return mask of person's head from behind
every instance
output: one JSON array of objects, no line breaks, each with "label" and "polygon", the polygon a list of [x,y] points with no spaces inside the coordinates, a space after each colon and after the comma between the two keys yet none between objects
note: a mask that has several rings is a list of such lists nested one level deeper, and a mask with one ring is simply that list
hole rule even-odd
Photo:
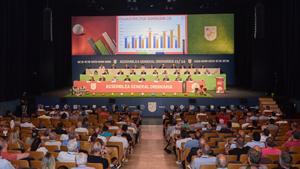
[{"label": "person's head from behind", "polygon": [[228,162],[226,156],[223,154],[219,154],[217,157],[216,164],[218,169],[219,168],[227,168]]},{"label": "person's head from behind", "polygon": [[122,130],[123,132],[127,132],[128,128],[128,125],[122,125]]},{"label": "person's head from behind", "polygon": [[46,154],[42,160],[42,169],[55,169],[55,163],[56,165],[55,160],[55,158],[51,155],[52,154],[48,152],[47,154],[46,152]]},{"label": "person's head from behind", "polygon": [[254,141],[260,141],[261,137],[260,133],[258,132],[253,132],[253,136],[252,137]]},{"label": "person's head from behind", "polygon": [[77,123],[77,128],[81,128],[82,127],[82,123],[83,122],[79,121]]},{"label": "person's head from behind", "polygon": [[236,144],[237,148],[243,148],[244,146],[244,138],[243,137],[239,137],[238,139],[237,137]]},{"label": "person's head from behind", "polygon": [[60,121],[57,125],[57,129],[63,129],[64,128],[64,124],[61,122]]},{"label": "person's head from behind", "polygon": [[275,120],[271,118],[269,121],[270,124],[275,124]]},{"label": "person's head from behind", "polygon": [[295,131],[293,134],[293,139],[296,140],[300,140],[300,131]]},{"label": "person's head from behind", "polygon": [[50,132],[49,137],[50,140],[56,140],[57,138],[57,136],[55,132]]},{"label": "person's head from behind", "polygon": [[210,146],[207,144],[206,144],[202,147],[202,151],[203,155],[209,155],[211,152]]},{"label": "person's head from behind", "polygon": [[77,145],[77,141],[75,140],[69,140],[69,141],[67,145],[68,152],[77,152],[78,150]]},{"label": "person's head from behind", "polygon": [[261,152],[260,152],[253,148],[251,148],[248,152],[248,161],[250,165],[256,165],[260,163],[261,156]]},{"label": "person's head from behind", "polygon": [[0,141],[0,151],[2,152],[7,150],[8,146],[8,144],[6,140],[1,138]]},{"label": "person's head from behind", "polygon": [[282,152],[279,159],[279,163],[282,168],[290,168],[291,166],[292,160],[292,156],[286,151],[282,151]]},{"label": "person's head from behind", "polygon": [[83,153],[80,153],[75,156],[76,163],[78,166],[82,165],[86,165],[87,161],[87,154]]},{"label": "person's head from behind", "polygon": [[106,126],[107,125],[103,126],[102,131],[105,132],[106,132],[110,129]]},{"label": "person's head from behind", "polygon": [[206,141],[203,137],[199,139],[199,143],[200,147],[204,146],[206,143]]},{"label": "person's head from behind", "polygon": [[270,135],[270,131],[266,128],[265,128],[262,133],[264,136],[269,136]]},{"label": "person's head from behind", "polygon": [[31,149],[29,150],[34,151],[35,151],[40,147],[41,143],[41,139],[38,137],[34,139],[31,145]]},{"label": "person's head from behind", "polygon": [[268,137],[266,140],[266,145],[267,147],[271,147],[271,148],[276,146],[276,145],[272,137]]},{"label": "person's head from behind", "polygon": [[91,154],[96,155],[96,156],[101,155],[102,150],[102,146],[100,142],[95,142],[92,146],[91,150]]}]

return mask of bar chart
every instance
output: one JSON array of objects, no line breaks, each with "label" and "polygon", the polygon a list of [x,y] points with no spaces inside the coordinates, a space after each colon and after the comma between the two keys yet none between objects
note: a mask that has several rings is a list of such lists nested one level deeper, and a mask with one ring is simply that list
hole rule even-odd
[{"label": "bar chart", "polygon": [[185,45],[186,33],[186,15],[170,15],[166,16],[162,15],[157,15],[155,16],[122,16],[118,17],[117,25],[118,31],[117,39],[118,53],[121,54],[157,54],[155,53],[164,54],[179,54],[184,53],[186,44]]}]

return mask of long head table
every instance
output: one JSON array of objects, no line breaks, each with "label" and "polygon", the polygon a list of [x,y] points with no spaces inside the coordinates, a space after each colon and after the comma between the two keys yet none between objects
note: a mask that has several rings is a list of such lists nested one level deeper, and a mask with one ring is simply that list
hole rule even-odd
[{"label": "long head table", "polygon": [[143,71],[146,72],[147,75],[152,75],[154,71],[157,71],[159,75],[164,73],[169,74],[169,75],[174,74],[175,71],[177,71],[181,74],[183,74],[187,71],[188,71],[192,74],[194,74],[196,71],[200,73],[198,74],[220,74],[220,68],[196,68],[172,69],[152,69],[148,68],[146,69],[86,69],[86,70],[85,74],[90,76],[95,75],[101,75],[106,71],[111,75],[117,75],[119,71],[120,72],[122,71],[125,75],[129,75],[132,71],[136,73],[137,75],[141,75],[142,70]]},{"label": "long head table", "polygon": [[[222,77],[224,78],[225,90],[226,88],[226,74],[220,74],[218,75],[191,75],[192,80],[195,81],[205,81],[206,88],[209,90],[216,90],[216,78],[218,77]],[[105,77],[105,81],[112,81],[112,80],[114,77],[114,76],[110,75],[106,75],[104,76],[100,75],[88,76],[90,75],[81,74],[80,77],[80,81],[88,81],[93,77],[96,81],[101,77]],[[133,76],[129,76],[132,82],[133,81],[140,81],[138,80],[142,77],[145,78],[146,82],[152,82],[156,80],[157,78],[157,76],[149,75],[142,76],[140,75],[131,75]],[[117,80],[118,81],[124,81],[124,80],[126,77],[126,75],[119,75],[121,76],[116,76],[115,77]],[[171,81],[175,81],[175,80],[178,76],[178,75],[168,75],[169,80]],[[179,75],[179,77],[180,77],[182,81],[185,81],[187,79],[188,75]],[[164,77],[164,75],[158,75],[158,78],[161,82]]]}]

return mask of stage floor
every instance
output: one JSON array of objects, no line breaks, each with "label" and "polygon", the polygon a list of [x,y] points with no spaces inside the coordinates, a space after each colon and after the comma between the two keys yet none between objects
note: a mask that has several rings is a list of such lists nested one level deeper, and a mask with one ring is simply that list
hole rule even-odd
[{"label": "stage floor", "polygon": [[62,89],[44,93],[41,95],[44,96],[66,98],[125,98],[129,98],[134,97],[134,98],[138,97],[145,98],[249,98],[258,97],[256,98],[266,95],[262,92],[260,92],[233,87],[228,87],[230,88],[227,88],[226,92],[222,94],[218,94],[213,91],[208,91],[207,95],[200,95],[190,94],[186,95],[182,93],[171,93],[161,94],[163,93],[157,94],[149,94],[145,93],[144,95],[135,93],[136,94],[131,95],[130,93],[126,93],[122,94],[118,93],[111,94],[111,93],[103,95],[101,94],[91,95],[79,96],[75,96],[70,94],[70,88],[66,89]]}]

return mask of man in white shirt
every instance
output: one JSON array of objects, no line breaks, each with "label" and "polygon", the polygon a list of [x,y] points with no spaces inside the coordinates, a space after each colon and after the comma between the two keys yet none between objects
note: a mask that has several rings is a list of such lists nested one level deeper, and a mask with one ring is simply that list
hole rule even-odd
[{"label": "man in white shirt", "polygon": [[67,147],[68,151],[68,152],[63,151],[59,152],[57,159],[60,162],[74,162],[76,161],[75,158],[78,153],[77,142],[76,140],[70,140],[68,143]]},{"label": "man in white shirt", "polygon": [[192,160],[191,167],[193,169],[197,169],[201,168],[201,165],[205,165],[216,164],[216,157],[212,156],[209,156],[210,151],[210,147],[206,144],[202,149],[202,153],[204,154],[199,157],[197,157]]},{"label": "man in white shirt", "polygon": [[77,128],[75,130],[76,133],[84,133],[88,134],[89,132],[87,128],[82,127],[82,123],[80,120],[77,124]]},{"label": "man in white shirt", "polygon": [[62,143],[60,142],[62,141],[57,141],[57,136],[55,132],[51,132],[49,135],[49,140],[44,143],[46,146],[50,145],[54,145],[58,146],[59,151],[60,149],[60,147]]}]

